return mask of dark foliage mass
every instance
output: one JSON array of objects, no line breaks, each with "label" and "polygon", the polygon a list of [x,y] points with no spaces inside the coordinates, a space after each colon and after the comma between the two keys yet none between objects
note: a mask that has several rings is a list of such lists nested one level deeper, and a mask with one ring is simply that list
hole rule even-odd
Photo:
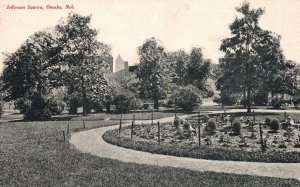
[{"label": "dark foliage mass", "polygon": [[294,95],[293,91],[297,86],[297,82],[296,75],[294,71],[295,63],[285,59],[283,52],[280,45],[280,41],[281,37],[267,30],[262,29],[259,25],[259,20],[264,13],[263,8],[251,9],[249,2],[244,2],[242,6],[236,9],[240,16],[235,19],[229,28],[233,37],[224,39],[219,49],[225,53],[224,58],[220,58],[220,68],[221,74],[216,83],[218,89],[223,93],[239,95],[248,111],[250,113],[252,103],[259,104],[266,104],[269,92],[273,95],[278,94],[289,94]]},{"label": "dark foliage mass", "polygon": [[[96,40],[97,31],[89,27],[91,16],[81,16],[75,13],[70,13],[66,19],[62,19],[60,23],[53,28],[42,31],[36,32],[25,41],[17,51],[11,54],[7,54],[4,61],[5,67],[3,71],[3,88],[7,93],[5,99],[7,101],[15,101],[16,109],[23,113],[26,120],[46,120],[50,119],[52,115],[59,114],[64,110],[64,101],[69,105],[70,113],[77,113],[77,106],[83,106],[83,115],[92,110],[91,109],[93,103],[104,103],[105,99],[108,94],[108,83],[104,76],[106,65],[105,58],[109,55],[110,47]],[[60,89],[66,90],[62,94],[58,94]],[[97,53],[97,63],[95,57]]]}]

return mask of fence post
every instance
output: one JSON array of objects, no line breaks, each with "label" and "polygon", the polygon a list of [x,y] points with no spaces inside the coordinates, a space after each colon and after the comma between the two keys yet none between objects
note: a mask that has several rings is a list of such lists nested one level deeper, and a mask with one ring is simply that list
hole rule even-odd
[{"label": "fence post", "polygon": [[151,109],[151,126],[153,126],[153,117],[154,119],[153,109]]},{"label": "fence post", "polygon": [[158,142],[160,143],[161,142],[160,135],[160,122],[158,120]]},{"label": "fence post", "polygon": [[175,119],[177,116],[177,106],[175,104]]},{"label": "fence post", "polygon": [[134,122],[132,120],[131,129],[131,140],[133,137],[133,132]]},{"label": "fence post", "polygon": [[85,121],[83,119],[83,128],[85,128]]},{"label": "fence post", "polygon": [[123,117],[121,112],[121,117],[120,118],[122,124],[122,117]]},{"label": "fence post", "polygon": [[133,122],[135,125],[135,114],[133,114]]},{"label": "fence post", "polygon": [[119,130],[119,138],[121,134],[122,123],[122,119],[120,119]]},{"label": "fence post", "polygon": [[284,112],[284,119],[287,120],[287,114],[288,113]]},{"label": "fence post", "polygon": [[65,143],[65,131],[63,131],[63,140]]},{"label": "fence post", "polygon": [[67,134],[69,134],[69,123],[67,126]]},{"label": "fence post", "polygon": [[201,134],[200,136],[201,130],[200,131],[201,128],[200,123],[198,126],[198,143],[200,148],[201,146]]},{"label": "fence post", "polygon": [[259,123],[260,132],[260,136],[261,150],[264,151],[265,151],[265,145],[264,147],[262,132],[263,134],[261,124]]},{"label": "fence post", "polygon": [[201,130],[201,124],[200,113],[200,109],[199,107],[199,111],[198,122],[198,139],[199,147],[201,147],[201,134],[200,136]]},{"label": "fence post", "polygon": [[253,116],[254,126],[256,122],[256,120],[255,113],[253,109]]}]

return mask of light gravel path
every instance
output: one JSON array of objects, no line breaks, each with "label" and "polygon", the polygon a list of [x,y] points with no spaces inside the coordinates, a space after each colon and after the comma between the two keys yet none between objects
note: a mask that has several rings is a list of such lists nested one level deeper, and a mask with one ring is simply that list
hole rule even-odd
[{"label": "light gravel path", "polygon": [[[228,173],[252,175],[285,178],[292,178],[300,180],[300,163],[266,163],[252,162],[230,161],[222,161],[198,159],[171,156],[155,154],[133,150],[120,147],[105,142],[102,137],[106,131],[118,128],[118,125],[105,127],[84,131],[78,132],[72,135],[69,142],[74,145],[76,148],[82,152],[87,153],[106,158],[114,159],[130,163],[146,164],[150,165],[163,166],[182,168],[198,171],[208,171]],[[158,120],[163,123],[173,121],[175,117],[169,117]],[[148,123],[151,121],[143,121],[143,123]],[[232,112],[236,112],[238,110],[232,110]],[[259,112],[263,110],[255,110]],[[277,111],[281,113],[285,111]],[[287,111],[291,113],[293,112]],[[300,111],[296,111],[300,113]]]}]

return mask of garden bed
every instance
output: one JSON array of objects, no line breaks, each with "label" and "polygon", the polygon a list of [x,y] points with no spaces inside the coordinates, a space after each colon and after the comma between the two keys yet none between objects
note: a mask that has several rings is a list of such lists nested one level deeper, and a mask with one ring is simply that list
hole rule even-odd
[{"label": "garden bed", "polygon": [[[232,124],[224,124],[220,119],[222,115],[213,115],[216,121],[216,129],[214,133],[207,132],[207,123],[201,119],[202,123],[200,130],[201,144],[199,148],[198,129],[199,128],[195,127],[196,132],[189,132],[186,130],[176,128],[172,123],[160,124],[160,143],[158,143],[158,129],[157,125],[135,125],[133,131],[133,138],[131,138],[131,127],[123,128],[120,136],[118,129],[106,132],[103,137],[105,141],[120,146],[132,149],[154,153],[161,154],[202,159],[221,160],[264,162],[296,163],[300,162],[299,129],[293,127],[291,135],[287,135],[287,130],[281,129],[274,133],[267,125],[262,124],[263,140],[265,146],[265,152],[261,150],[260,132],[258,123],[262,123],[262,121],[256,120],[256,124],[252,126],[241,121],[241,135],[234,134]],[[249,116],[244,116],[241,112],[234,117],[239,119],[244,118],[249,121]],[[268,114],[265,116],[257,114],[256,119],[261,119],[274,114]],[[198,119],[189,119],[192,124]]]}]

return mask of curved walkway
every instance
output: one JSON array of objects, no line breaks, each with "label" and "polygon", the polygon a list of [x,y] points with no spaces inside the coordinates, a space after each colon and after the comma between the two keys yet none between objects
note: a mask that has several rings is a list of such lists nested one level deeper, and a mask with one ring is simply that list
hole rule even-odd
[{"label": "curved walkway", "polygon": [[[230,161],[222,161],[198,159],[171,156],[155,154],[133,150],[120,147],[105,142],[102,138],[103,135],[106,131],[118,128],[118,124],[114,126],[104,127],[80,132],[76,133],[71,136],[70,143],[74,145],[76,148],[85,153],[89,153],[101,157],[119,160],[125,162],[161,166],[165,166],[183,168],[198,171],[207,171],[228,173],[252,175],[265,176],[283,178],[292,178],[300,180],[300,163],[264,163],[252,162]],[[169,117],[158,120],[163,123],[173,121],[175,117]],[[181,116],[185,118],[189,116]],[[143,123],[147,123],[148,122],[143,121]],[[126,124],[125,126],[130,124]]]}]

